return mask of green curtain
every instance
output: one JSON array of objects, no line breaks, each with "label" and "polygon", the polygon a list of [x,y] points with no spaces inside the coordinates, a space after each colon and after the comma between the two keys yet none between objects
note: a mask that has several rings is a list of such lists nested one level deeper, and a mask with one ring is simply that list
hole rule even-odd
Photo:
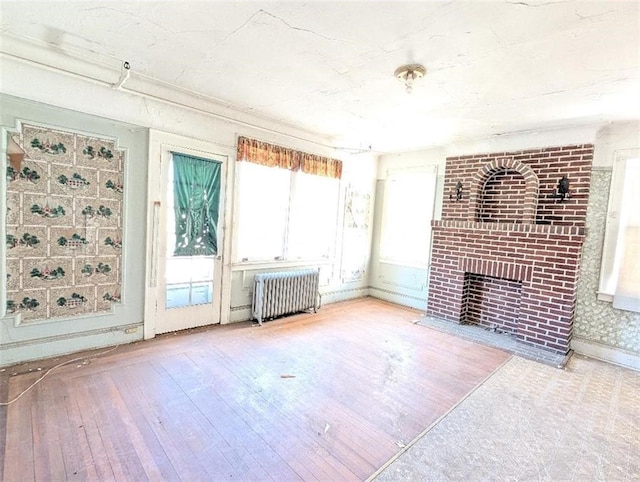
[{"label": "green curtain", "polygon": [[174,255],[179,256],[217,255],[217,232],[220,189],[221,163],[201,158],[173,153],[174,191],[174,202],[176,237]]}]

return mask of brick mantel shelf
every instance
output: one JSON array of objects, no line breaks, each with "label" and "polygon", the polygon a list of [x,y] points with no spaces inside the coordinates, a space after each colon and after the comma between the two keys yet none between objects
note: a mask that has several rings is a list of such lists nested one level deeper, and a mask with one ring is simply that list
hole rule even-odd
[{"label": "brick mantel shelf", "polygon": [[586,234],[586,228],[577,226],[564,226],[525,224],[491,223],[482,222],[466,221],[434,220],[431,224],[433,230],[444,229],[471,229],[479,231],[505,231],[526,232],[545,233],[555,235],[561,235],[574,236],[578,235],[583,236]]}]

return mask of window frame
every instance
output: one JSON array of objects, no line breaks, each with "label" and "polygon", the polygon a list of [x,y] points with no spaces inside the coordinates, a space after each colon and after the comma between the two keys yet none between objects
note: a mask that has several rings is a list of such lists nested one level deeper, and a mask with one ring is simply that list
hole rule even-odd
[{"label": "window frame", "polygon": [[330,254],[325,257],[295,258],[288,258],[292,204],[295,197],[298,176],[305,173],[277,167],[267,167],[271,169],[278,169],[282,171],[288,171],[289,179],[289,190],[284,237],[281,256],[270,258],[259,258],[241,257],[239,246],[240,223],[238,218],[240,209],[241,189],[243,172],[242,164],[255,164],[248,161],[236,161],[235,172],[236,173],[234,187],[235,187],[233,221],[234,231],[232,247],[232,266],[258,266],[262,268],[275,267],[290,267],[314,265],[331,265],[335,263],[339,233],[338,225],[340,221],[340,198],[342,190],[342,179],[332,178],[337,184],[336,188],[335,211],[335,229],[330,247]]},{"label": "window frame", "polygon": [[602,301],[613,302],[617,286],[619,274],[619,266],[616,266],[616,253],[620,231],[620,214],[624,193],[624,184],[627,160],[640,159],[640,148],[617,150],[614,155],[608,201],[601,262],[598,285],[597,298]]},{"label": "window frame", "polygon": [[[428,269],[431,262],[431,255],[432,235],[431,223],[435,218],[437,206],[438,180],[438,165],[432,165],[430,166],[418,166],[395,169],[389,169],[384,180],[384,187],[381,212],[380,215],[380,233],[378,253],[379,262],[385,264],[420,269]],[[386,223],[387,212],[386,208],[387,190],[388,182],[399,178],[408,177],[422,173],[432,176],[432,195],[430,208],[424,213],[428,215],[428,231],[425,249],[426,254],[426,258],[422,260],[415,259],[411,260],[404,260],[391,257],[385,255],[385,247],[384,234],[387,228]]]}]

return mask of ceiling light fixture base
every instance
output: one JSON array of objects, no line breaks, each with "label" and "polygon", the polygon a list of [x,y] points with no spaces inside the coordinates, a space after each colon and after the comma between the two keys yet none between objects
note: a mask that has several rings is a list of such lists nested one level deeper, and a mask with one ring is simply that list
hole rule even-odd
[{"label": "ceiling light fixture base", "polygon": [[407,93],[411,93],[413,89],[414,82],[417,80],[422,78],[426,73],[426,68],[419,64],[410,64],[399,67],[395,70],[394,75],[396,78],[405,84]]}]

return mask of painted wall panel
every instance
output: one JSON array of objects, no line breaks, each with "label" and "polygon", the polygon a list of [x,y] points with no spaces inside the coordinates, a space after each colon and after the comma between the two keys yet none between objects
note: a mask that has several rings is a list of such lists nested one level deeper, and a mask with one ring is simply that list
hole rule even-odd
[{"label": "painted wall panel", "polygon": [[[77,165],[72,162],[67,167],[54,153],[44,151],[31,142],[45,131],[26,133],[27,166],[39,164],[41,168],[51,169],[50,181],[51,189],[48,193],[28,188],[22,192],[10,188],[9,204],[22,201],[18,214],[10,211],[7,217],[8,226],[3,222],[3,237],[11,233],[11,222],[35,223],[41,219],[35,206],[60,207],[77,218],[83,229],[80,237],[95,240],[91,253],[84,252],[69,256],[69,241],[78,228],[75,218],[64,221],[49,221],[56,225],[30,226],[29,232],[48,239],[50,243],[40,243],[41,256],[35,264],[24,263],[24,257],[7,256],[9,251],[3,246],[3,277],[18,269],[23,269],[23,285],[48,300],[49,312],[30,318],[17,318],[8,312],[0,321],[0,365],[141,339],[142,334],[145,264],[138,261],[143,258],[145,245],[144,208],[146,195],[147,129],[3,95],[0,99],[2,106],[0,122],[4,129],[15,135],[19,120],[37,130],[45,126],[58,130],[62,136],[52,144],[76,145]],[[54,279],[51,284],[29,274],[35,266],[40,272],[59,266],[71,277],[71,285]],[[56,302],[60,298],[70,299],[74,292],[92,301],[91,309],[70,310]],[[76,172],[90,183],[85,190],[81,185],[71,197],[67,187],[57,181],[62,175],[71,180]],[[89,168],[101,152],[106,156],[106,146],[111,146],[113,158],[101,158],[106,167],[102,170]],[[3,304],[7,301],[7,289],[17,291],[22,285],[11,276],[6,286],[1,286]],[[121,294],[123,302],[114,304],[102,298],[107,291],[112,299]],[[92,276],[99,276],[96,282],[87,282],[86,265],[91,265]],[[110,179],[115,186],[127,185],[123,193],[105,186]],[[96,291],[98,286],[108,289],[97,298]],[[66,247],[57,242],[60,238],[68,239]],[[111,238],[112,245],[96,242]],[[3,199],[7,192],[5,181],[1,192]],[[122,249],[114,248],[113,243],[121,243]],[[102,269],[106,264],[110,267],[109,273]],[[105,216],[108,207],[112,216]]]}]

